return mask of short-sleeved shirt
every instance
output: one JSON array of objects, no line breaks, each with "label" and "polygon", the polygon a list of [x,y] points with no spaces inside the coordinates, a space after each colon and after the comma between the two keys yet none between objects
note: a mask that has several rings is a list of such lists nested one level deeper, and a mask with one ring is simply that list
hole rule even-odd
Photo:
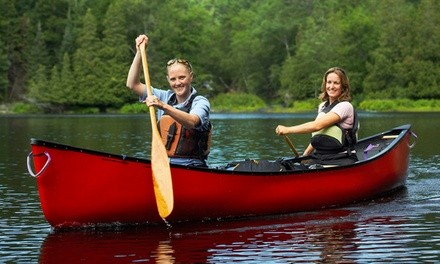
[{"label": "short-sleeved shirt", "polygon": [[[354,115],[354,108],[350,102],[346,101],[342,101],[334,106],[330,111],[336,113],[341,119],[342,120],[338,123],[342,128],[347,129],[352,129],[353,125]],[[325,102],[322,102],[319,106],[318,114],[320,112],[321,112],[324,107]]]},{"label": "short-sleeved shirt", "polygon": [[[210,108],[210,104],[207,98],[203,96],[199,95],[194,98],[194,99],[189,113],[197,115],[201,121],[199,125],[194,129],[201,131],[205,131],[209,130]],[[174,93],[173,91],[169,90],[163,90],[155,88],[152,88],[152,92],[157,98],[163,102],[168,102]],[[174,108],[183,107],[188,104],[188,102],[191,97],[190,95],[185,102],[179,104],[173,105]],[[157,120],[161,120],[160,119],[164,113],[164,111],[158,108],[157,113]],[[139,97],[139,99],[141,102],[145,100],[147,95],[145,91],[144,95]],[[191,95],[198,93],[193,87],[192,90]]]}]

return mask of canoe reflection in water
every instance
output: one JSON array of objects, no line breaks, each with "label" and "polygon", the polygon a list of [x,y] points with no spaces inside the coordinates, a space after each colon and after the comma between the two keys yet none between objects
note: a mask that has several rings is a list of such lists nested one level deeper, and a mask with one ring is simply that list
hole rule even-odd
[{"label": "canoe reflection in water", "polygon": [[[375,245],[368,240],[382,241],[376,250],[380,250],[386,260],[389,248],[402,247],[403,240],[398,227],[403,220],[395,214],[399,203],[393,202],[397,198],[406,195],[406,189],[402,189],[378,202],[362,204],[346,209],[334,209],[316,212],[258,218],[238,219],[234,221],[216,221],[201,223],[182,223],[167,230],[162,227],[143,226],[98,228],[94,229],[59,230],[55,229],[45,240],[41,248],[40,263],[144,263],[228,263],[236,261],[273,262],[290,262],[355,263],[366,256],[361,251],[370,250]],[[393,208],[389,214],[384,207]],[[393,256],[389,256],[389,260],[393,260]],[[364,248],[368,243],[370,248]]]}]

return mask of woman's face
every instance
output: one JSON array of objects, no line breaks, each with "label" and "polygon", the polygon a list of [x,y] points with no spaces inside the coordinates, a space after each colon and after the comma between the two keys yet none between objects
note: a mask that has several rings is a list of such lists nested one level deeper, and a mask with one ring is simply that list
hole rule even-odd
[{"label": "woman's face", "polygon": [[327,75],[326,82],[326,91],[328,95],[331,102],[335,101],[336,100],[340,97],[342,93],[342,89],[341,80],[339,76],[336,73],[332,72]]},{"label": "woman's face", "polygon": [[169,66],[168,65],[168,70],[167,79],[171,88],[175,92],[177,97],[183,97],[185,98],[190,95],[191,91],[191,84],[193,77],[192,73],[189,72],[188,68],[184,65],[180,63],[175,63]]}]

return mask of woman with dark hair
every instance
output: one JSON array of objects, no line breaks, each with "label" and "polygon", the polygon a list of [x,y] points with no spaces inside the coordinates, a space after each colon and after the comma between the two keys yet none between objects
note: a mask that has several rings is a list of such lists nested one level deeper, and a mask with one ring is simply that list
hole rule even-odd
[{"label": "woman with dark hair", "polygon": [[319,97],[322,101],[318,109],[318,114],[315,120],[294,126],[288,126],[278,125],[275,130],[277,135],[312,133],[311,142],[303,153],[303,156],[311,156],[315,163],[326,164],[333,164],[338,163],[343,159],[342,164],[355,162],[357,160],[354,151],[354,145],[357,139],[356,135],[358,126],[356,113],[351,103],[350,86],[348,78],[344,70],[337,67],[333,67],[326,71],[324,75],[321,89],[321,93]]}]

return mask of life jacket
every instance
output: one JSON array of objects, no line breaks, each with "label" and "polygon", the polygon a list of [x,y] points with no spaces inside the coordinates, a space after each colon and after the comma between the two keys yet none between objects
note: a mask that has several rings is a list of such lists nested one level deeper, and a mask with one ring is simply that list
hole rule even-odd
[{"label": "life jacket", "polygon": [[[212,132],[212,126],[210,122],[208,131],[200,131],[193,129],[187,129],[170,116],[165,114],[160,119],[158,125],[162,140],[166,148],[169,157],[180,157],[193,158],[206,159],[210,151],[211,138]],[[189,113],[194,99],[197,96],[193,93],[187,103],[184,107],[176,108],[182,111]],[[177,102],[175,94],[173,94],[167,103],[174,106]]]},{"label": "life jacket", "polygon": [[[357,112],[353,109],[354,113],[353,120],[353,125],[352,129],[346,129],[342,128],[339,124],[336,124],[331,126],[312,133],[311,144],[314,148],[316,153],[321,154],[325,154],[338,153],[346,151],[349,155],[353,149],[357,141],[357,133],[359,125],[357,116]],[[338,100],[330,105],[328,101],[324,104],[323,110],[317,116],[322,115],[328,113],[335,106],[340,102]]]}]

